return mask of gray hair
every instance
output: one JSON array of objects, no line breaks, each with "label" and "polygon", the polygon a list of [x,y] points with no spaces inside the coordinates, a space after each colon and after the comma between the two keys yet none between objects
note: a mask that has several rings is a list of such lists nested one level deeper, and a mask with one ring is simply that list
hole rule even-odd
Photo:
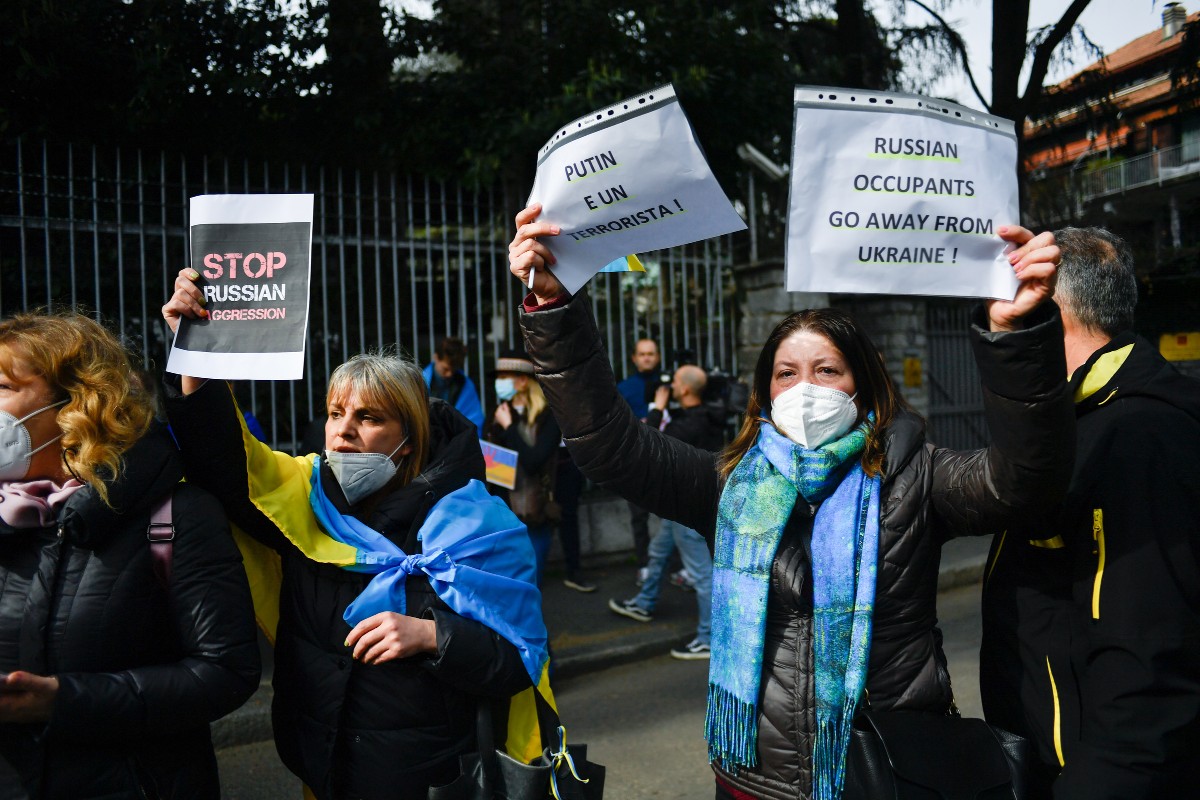
[{"label": "gray hair", "polygon": [[1110,337],[1132,328],[1138,293],[1132,253],[1126,241],[1105,229],[1097,227],[1082,228],[1068,227],[1055,232],[1056,241],[1062,256],[1058,271],[1055,299],[1065,313],[1069,314],[1088,330],[1101,332]]}]

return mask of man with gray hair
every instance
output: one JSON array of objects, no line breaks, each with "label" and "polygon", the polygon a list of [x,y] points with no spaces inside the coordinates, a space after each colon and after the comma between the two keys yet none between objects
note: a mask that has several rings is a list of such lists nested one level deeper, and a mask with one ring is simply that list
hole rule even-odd
[{"label": "man with gray hair", "polygon": [[1192,764],[1200,746],[1200,383],[1180,374],[1152,345],[1131,332],[1138,285],[1127,243],[1106,230],[1068,228],[1055,233],[1062,255],[1055,298],[1062,311],[1067,367],[1077,409],[1077,460],[1068,497],[1057,512],[1023,530],[1011,529],[995,537],[985,571],[980,679],[987,721],[1032,739],[1039,764],[1031,776],[1031,797],[1078,798],[1159,798],[1191,796],[1195,785]]}]

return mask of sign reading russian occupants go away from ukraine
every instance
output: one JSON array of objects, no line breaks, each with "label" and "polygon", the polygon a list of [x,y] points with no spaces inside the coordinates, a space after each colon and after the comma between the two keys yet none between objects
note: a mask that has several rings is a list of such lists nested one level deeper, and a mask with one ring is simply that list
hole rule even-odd
[{"label": "sign reading russian occupants go away from ukraine", "polygon": [[167,371],[205,378],[279,380],[302,378],[308,313],[313,210],[313,194],[264,194],[260,195],[209,195],[190,198],[190,248],[192,269],[200,274],[197,284],[204,295],[207,319],[182,319],[168,358]]},{"label": "sign reading russian occupants go away from ukraine", "polygon": [[801,86],[794,90],[795,119],[786,256],[788,291],[932,295],[1013,299],[1018,283],[1005,256],[1008,245],[997,236],[998,227],[1018,223],[1017,154],[1013,122],[952,104],[914,95],[837,88]]}]

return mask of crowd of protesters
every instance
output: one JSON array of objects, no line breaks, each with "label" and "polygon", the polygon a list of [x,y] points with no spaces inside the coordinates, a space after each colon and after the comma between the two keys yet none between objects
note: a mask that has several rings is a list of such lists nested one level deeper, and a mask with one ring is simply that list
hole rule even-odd
[{"label": "crowd of protesters", "polygon": [[[938,446],[891,379],[879,350],[855,319],[837,309],[809,309],[786,316],[762,343],[739,432],[725,445],[703,402],[705,371],[688,364],[662,379],[657,344],[636,342],[634,375],[618,384],[584,292],[567,293],[553,276],[547,240],[558,234],[533,205],[519,214],[509,251],[512,276],[530,287],[519,316],[525,344],[494,362],[496,406],[485,416],[458,338],[440,339],[426,368],[392,352],[357,354],[329,376],[322,440],[300,456],[274,451],[251,431],[229,384],[185,375],[163,375],[164,420],[118,339],[91,318],[72,312],[23,312],[0,323],[0,793],[27,798],[218,797],[220,789],[208,724],[241,705],[259,684],[256,621],[274,647],[273,737],[281,759],[314,798],[425,798],[463,779],[466,761],[492,734],[509,753],[541,752],[550,654],[538,589],[557,524],[570,588],[592,593],[581,564],[577,503],[585,478],[629,501],[642,591],[609,607],[632,620],[649,621],[674,548],[697,591],[699,626],[678,657],[709,661],[705,735],[718,798],[839,797],[857,784],[848,733],[860,713],[898,711],[957,715],[936,610],[940,547],[952,537],[993,535],[982,594],[981,691],[988,722],[1030,741],[1034,754],[1020,780],[1025,798],[1184,797],[1200,728],[1200,390],[1132,332],[1138,285],[1127,245],[1100,228],[1043,233],[1000,227],[1019,286],[1014,300],[981,304],[969,328],[991,437],[987,448],[961,452]],[[170,328],[208,314],[196,271],[181,269],[162,313]],[[518,453],[515,488],[488,491],[480,437]],[[647,512],[664,520],[655,540],[640,528]],[[523,718],[515,703],[537,697],[538,713]],[[484,708],[496,721],[483,736]]]}]

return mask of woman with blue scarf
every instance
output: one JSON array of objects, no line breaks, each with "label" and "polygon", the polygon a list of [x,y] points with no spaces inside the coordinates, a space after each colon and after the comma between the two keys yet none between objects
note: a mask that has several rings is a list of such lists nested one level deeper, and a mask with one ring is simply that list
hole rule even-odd
[{"label": "woman with blue scarf", "polygon": [[[420,368],[408,360],[385,354],[362,354],[337,367],[329,380],[323,453],[296,457],[274,451],[248,433],[228,385],[184,376],[167,396],[167,410],[190,480],[215,493],[236,526],[260,622],[275,644],[272,717],[276,746],[282,760],[318,799],[425,800],[430,787],[451,783],[460,773],[459,757],[475,752],[479,703],[492,703],[499,742],[522,762],[541,752],[541,742],[505,740],[504,729],[531,731],[508,698],[545,680],[548,647],[531,548],[524,526],[483,486],[484,468],[475,425],[442,400],[429,400]],[[204,317],[196,273],[183,269],[163,314],[174,329],[181,316]]]},{"label": "woman with blue scarf", "polygon": [[519,280],[534,280],[521,319],[526,345],[574,460],[587,477],[642,507],[700,532],[714,543],[712,652],[705,733],[720,798],[840,798],[845,783],[849,734],[855,712],[864,706],[949,713],[954,701],[935,617],[940,546],[953,536],[992,533],[1056,501],[1064,493],[1072,465],[1072,409],[1066,386],[1061,321],[1051,301],[1058,251],[1052,236],[1009,226],[999,234],[1015,246],[1009,258],[1021,285],[1013,302],[991,301],[976,314],[971,336],[982,380],[992,445],[974,452],[952,452],[927,441],[924,422],[901,398],[875,345],[846,313],[832,309],[800,311],[772,330],[757,360],[744,425],[734,442],[719,456],[699,450],[640,425],[619,397],[586,295],[567,296],[551,272],[554,256],[539,238],[559,234],[558,227],[539,221],[536,204],[519,213],[509,268]]}]

